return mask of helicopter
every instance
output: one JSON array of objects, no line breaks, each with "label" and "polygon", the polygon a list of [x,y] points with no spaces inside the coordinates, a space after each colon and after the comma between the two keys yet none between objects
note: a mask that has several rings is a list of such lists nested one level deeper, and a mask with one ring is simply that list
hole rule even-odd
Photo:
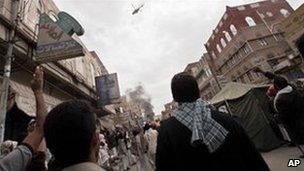
[{"label": "helicopter", "polygon": [[136,14],[143,8],[144,4],[143,4],[140,6],[136,8],[135,8],[133,4],[132,5],[134,9],[134,12],[133,10],[132,15],[135,15]]}]

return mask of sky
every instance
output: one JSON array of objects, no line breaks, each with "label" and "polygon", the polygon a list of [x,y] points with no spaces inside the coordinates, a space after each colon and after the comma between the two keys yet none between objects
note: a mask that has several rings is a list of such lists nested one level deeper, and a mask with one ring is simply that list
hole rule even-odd
[{"label": "sky", "polygon": [[[81,23],[85,30],[85,34],[81,37],[88,49],[96,51],[108,70],[112,73],[117,72],[121,91],[123,95],[127,89],[135,87],[140,84],[143,85],[147,92],[152,97],[152,103],[156,115],[159,115],[164,108],[164,104],[172,101],[170,86],[171,78],[177,73],[183,71],[187,64],[193,62],[198,61],[205,51],[204,45],[224,13],[227,5],[233,6],[256,2],[256,0],[54,0],[59,9],[67,12],[77,19]],[[287,0],[294,9],[304,3],[304,0]],[[138,7],[144,3],[144,6],[138,14],[132,16],[133,6]]]}]

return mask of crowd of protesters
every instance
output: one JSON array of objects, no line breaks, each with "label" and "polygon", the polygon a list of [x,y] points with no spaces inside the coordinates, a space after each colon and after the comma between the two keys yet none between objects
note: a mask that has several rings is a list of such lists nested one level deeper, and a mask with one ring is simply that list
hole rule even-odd
[{"label": "crowd of protesters", "polygon": [[[128,128],[120,124],[115,125],[115,130],[107,130],[99,123],[90,104],[85,101],[79,100],[68,101],[60,104],[48,112],[44,101],[43,90],[44,75],[42,67],[37,67],[31,85],[36,101],[36,118],[29,117],[23,111],[19,110],[14,102],[15,91],[10,90],[8,102],[8,113],[6,119],[6,126],[9,125],[14,129],[6,129],[5,137],[6,141],[1,144],[0,170],[9,171],[41,171],[48,170],[55,171],[59,170],[70,171],[86,170],[84,171],[105,170],[129,170],[132,168],[138,170],[143,170],[137,166],[140,158],[147,158],[141,165],[150,165],[151,171],[155,163],[155,158],[157,134],[153,136],[149,135],[154,131],[138,127]],[[155,131],[159,124],[159,119],[146,124],[147,127],[151,128]],[[14,139],[14,141],[7,139],[9,138]],[[154,145],[151,144],[153,138]]]},{"label": "crowd of protesters", "polygon": [[[179,104],[173,112],[171,117],[161,123],[157,120],[146,123],[144,127],[127,127],[121,124],[115,124],[115,130],[107,130],[99,123],[90,104],[81,100],[74,100],[61,103],[49,112],[47,111],[43,95],[43,85],[44,79],[42,67],[37,67],[31,85],[36,101],[36,117],[27,119],[28,124],[19,126],[27,129],[22,139],[7,140],[1,144],[0,171],[42,171],[47,170],[54,171],[61,170],[66,171],[135,170],[182,170],[236,170],[269,171],[268,166],[242,127],[232,117],[218,111],[207,102],[201,100],[198,85],[194,77],[185,73],[180,73],[174,76],[171,83],[173,100]],[[262,73],[271,80],[272,84],[267,93],[270,100],[270,105],[273,109],[273,117],[281,131],[282,138],[295,145],[302,151],[304,142],[304,100],[299,88],[290,85],[286,79],[280,76],[258,69],[254,71]],[[15,94],[11,91],[8,103],[8,109],[13,109],[15,104],[10,101]]]}]

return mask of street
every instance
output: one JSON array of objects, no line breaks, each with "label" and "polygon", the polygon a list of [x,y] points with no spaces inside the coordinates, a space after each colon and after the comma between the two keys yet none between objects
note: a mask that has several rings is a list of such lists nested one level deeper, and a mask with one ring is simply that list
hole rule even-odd
[{"label": "street", "polygon": [[261,154],[269,166],[272,171],[303,171],[304,169],[303,159],[300,159],[301,160],[301,164],[297,167],[292,167],[288,168],[287,166],[289,159],[299,159],[300,153],[298,149],[295,147],[291,147],[283,146],[283,147],[276,149],[270,152],[264,153]]}]

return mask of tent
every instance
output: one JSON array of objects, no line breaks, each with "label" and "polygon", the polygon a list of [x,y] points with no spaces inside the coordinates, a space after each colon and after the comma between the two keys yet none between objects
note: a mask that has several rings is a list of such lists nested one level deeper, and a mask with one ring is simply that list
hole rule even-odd
[{"label": "tent", "polygon": [[268,86],[261,86],[246,84],[232,82],[227,84],[211,101],[214,106],[220,110],[223,110],[231,114],[236,121],[241,124],[249,136],[256,146],[258,150],[263,151],[269,151],[278,147],[282,144],[278,138],[275,133],[277,125],[273,121],[271,112],[270,103],[266,94]]}]

